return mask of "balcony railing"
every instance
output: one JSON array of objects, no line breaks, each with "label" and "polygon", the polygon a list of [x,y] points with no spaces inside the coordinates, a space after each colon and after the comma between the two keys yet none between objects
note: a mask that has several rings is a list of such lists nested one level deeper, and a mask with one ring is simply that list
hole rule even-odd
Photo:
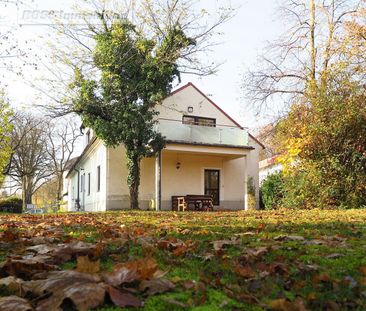
[{"label": "balcony railing", "polygon": [[168,140],[180,142],[193,143],[198,143],[220,145],[226,145],[242,147],[248,146],[248,131],[236,127],[224,126],[218,126],[214,127],[185,124],[177,120],[160,119],[157,125],[157,130]]}]

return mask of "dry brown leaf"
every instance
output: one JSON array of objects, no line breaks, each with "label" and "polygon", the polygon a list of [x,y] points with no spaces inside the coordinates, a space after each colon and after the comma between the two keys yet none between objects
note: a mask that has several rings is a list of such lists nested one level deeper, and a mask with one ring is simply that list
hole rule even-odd
[{"label": "dry brown leaf", "polygon": [[326,273],[321,273],[323,274],[316,275],[313,277],[313,281],[317,283],[322,282],[331,282],[331,280],[330,276]]},{"label": "dry brown leaf", "polygon": [[158,266],[155,260],[150,258],[146,258],[148,259],[144,259],[128,262],[125,265],[125,267],[133,271],[137,271],[138,278],[139,280],[143,280],[151,278],[157,270]]},{"label": "dry brown leaf", "polygon": [[76,269],[78,272],[87,273],[92,273],[90,274],[98,273],[100,270],[100,261],[99,259],[95,261],[90,260],[88,256],[78,256],[77,259],[77,265]]},{"label": "dry brown leaf", "polygon": [[283,311],[307,311],[307,309],[304,304],[303,300],[299,298],[297,298],[293,301],[292,302],[282,298],[281,298],[279,299],[278,299],[271,301],[269,305],[272,310]]},{"label": "dry brown leaf", "polygon": [[112,272],[106,273],[103,276],[104,281],[109,284],[113,286],[117,286],[126,283],[130,283],[138,279],[138,274],[136,270],[132,270],[128,268],[123,265],[118,265],[116,266],[115,266]]},{"label": "dry brown leaf", "polygon": [[241,244],[241,239],[236,237],[235,237],[230,240],[220,240],[211,242],[213,245],[215,251],[219,251],[223,249],[225,247],[223,246],[232,245],[237,245]]},{"label": "dry brown leaf", "polygon": [[5,262],[0,265],[0,270],[2,275],[11,275],[23,278],[24,279],[28,279],[34,274],[41,271],[49,271],[59,269],[56,266],[47,264],[43,262],[38,261],[35,259],[14,259],[8,258]]},{"label": "dry brown leaf", "polygon": [[81,241],[77,241],[67,244],[60,244],[53,254],[55,260],[58,264],[66,262],[70,260],[75,259],[79,256],[89,256],[94,258],[98,258],[102,252],[103,248],[102,244],[97,244],[97,245]]},{"label": "dry brown leaf", "polygon": [[235,268],[235,272],[239,275],[245,278],[251,278],[255,277],[255,272],[251,267],[247,265],[245,266],[237,265]]},{"label": "dry brown leaf", "polygon": [[143,303],[142,302],[139,298],[128,293],[124,293],[119,290],[109,286],[108,288],[108,292],[111,299],[114,304],[118,306],[123,308],[126,307],[142,307]]},{"label": "dry brown leaf", "polygon": [[19,296],[22,296],[22,284],[25,282],[21,279],[17,278],[13,276],[8,276],[8,277],[0,279],[0,287],[3,286],[7,288],[9,292],[13,293]]},{"label": "dry brown leaf", "polygon": [[366,266],[361,266],[360,269],[361,273],[365,276],[366,276]]},{"label": "dry brown leaf", "polygon": [[58,310],[63,303],[66,299],[71,301],[78,311],[87,311],[102,305],[105,299],[105,287],[103,283],[73,282],[72,281],[70,285],[70,280],[68,280],[67,284],[58,284],[61,286],[59,288],[55,289],[50,297],[39,302],[36,309],[37,311],[41,311]]},{"label": "dry brown leaf", "polygon": [[44,244],[41,244],[33,246],[27,248],[28,251],[31,251],[41,255],[44,255],[53,252],[55,250],[55,246],[52,246]]},{"label": "dry brown leaf", "polygon": [[10,296],[6,297],[1,297],[0,300],[0,310],[3,311],[32,311],[33,309],[29,302],[26,300],[17,296]]},{"label": "dry brown leaf", "polygon": [[276,237],[275,236],[274,240],[279,241],[305,241],[305,238],[302,236],[298,236],[294,235],[290,236],[285,235],[281,235]]},{"label": "dry brown leaf", "polygon": [[145,280],[141,282],[139,288],[141,291],[145,291],[147,288],[146,294],[150,296],[153,295],[163,293],[171,290],[175,288],[175,285],[170,281],[166,279],[153,279],[149,280]]}]

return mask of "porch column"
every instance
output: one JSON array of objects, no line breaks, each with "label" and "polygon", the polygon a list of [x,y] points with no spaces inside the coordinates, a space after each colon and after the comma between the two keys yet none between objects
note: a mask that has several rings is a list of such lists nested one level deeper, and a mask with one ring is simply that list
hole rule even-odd
[{"label": "porch column", "polygon": [[244,173],[244,210],[249,210],[248,201],[248,175],[247,170],[248,172],[247,161],[247,156],[244,156],[244,168],[245,166]]},{"label": "porch column", "polygon": [[161,152],[162,151],[158,152],[156,156],[155,167],[155,196],[156,210],[159,211],[161,210],[161,161]]}]

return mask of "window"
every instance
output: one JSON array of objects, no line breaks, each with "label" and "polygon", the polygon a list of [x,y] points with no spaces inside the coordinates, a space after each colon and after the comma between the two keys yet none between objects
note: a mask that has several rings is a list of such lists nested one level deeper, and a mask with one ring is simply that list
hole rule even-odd
[{"label": "window", "polygon": [[86,134],[86,144],[89,144],[91,136],[91,133],[89,129]]},{"label": "window", "polygon": [[90,195],[91,191],[91,176],[89,172],[88,174],[88,195]]},{"label": "window", "polygon": [[97,189],[98,193],[100,191],[101,179],[101,175],[100,166],[98,166],[97,169]]},{"label": "window", "polygon": [[202,126],[206,126],[215,127],[216,125],[216,119],[203,117],[193,116],[183,116],[182,123],[185,124],[197,125]]}]

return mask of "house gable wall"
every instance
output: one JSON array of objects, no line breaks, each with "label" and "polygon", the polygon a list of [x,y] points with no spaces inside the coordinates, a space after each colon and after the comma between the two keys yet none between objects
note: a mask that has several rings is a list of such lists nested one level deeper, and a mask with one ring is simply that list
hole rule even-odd
[{"label": "house gable wall", "polygon": [[[189,115],[208,118],[212,118],[216,119],[216,124],[219,125],[238,127],[236,123],[221,111],[206,97],[192,85],[190,84],[178,91],[174,93],[163,101],[162,104],[156,106],[156,109],[159,113],[158,118],[180,121],[182,121],[183,115]],[[188,107],[193,107],[193,113],[188,112]]]}]

